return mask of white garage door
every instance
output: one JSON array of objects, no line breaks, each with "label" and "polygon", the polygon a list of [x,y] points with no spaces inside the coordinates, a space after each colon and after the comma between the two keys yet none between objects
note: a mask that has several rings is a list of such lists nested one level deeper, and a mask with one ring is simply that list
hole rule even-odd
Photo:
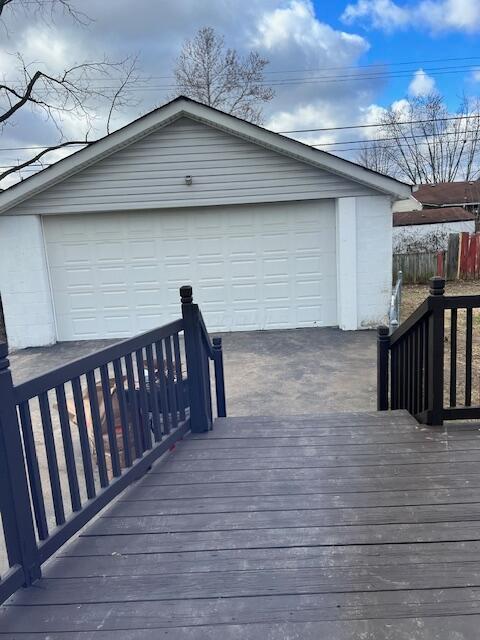
[{"label": "white garage door", "polygon": [[228,331],[336,325],[336,288],[335,221],[333,200],[268,205],[250,205],[129,213],[50,216],[44,219],[46,240],[59,340],[72,340],[129,336],[170,321],[180,315],[178,288],[183,284],[193,284],[195,299],[201,306],[208,328],[213,331]]}]

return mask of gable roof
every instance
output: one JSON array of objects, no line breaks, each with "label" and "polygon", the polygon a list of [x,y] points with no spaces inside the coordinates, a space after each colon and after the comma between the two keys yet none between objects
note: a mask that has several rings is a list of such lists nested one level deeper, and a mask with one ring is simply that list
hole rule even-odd
[{"label": "gable roof", "polygon": [[355,163],[338,157],[241,119],[185,97],[181,96],[150,112],[127,125],[5,190],[0,196],[0,214],[20,203],[92,165],[182,117],[187,117],[277,152],[354,181],[380,192],[398,198],[407,198],[411,192],[411,187],[395,179],[365,168]]},{"label": "gable roof", "polygon": [[419,185],[418,189],[414,193],[414,198],[424,205],[442,206],[443,205],[459,205],[476,204],[480,203],[480,181],[460,181],[458,182],[449,182]]},{"label": "gable roof", "polygon": [[393,214],[393,226],[395,227],[452,222],[465,221],[471,221],[475,220],[475,215],[461,207],[440,207],[440,208],[395,212]]}]

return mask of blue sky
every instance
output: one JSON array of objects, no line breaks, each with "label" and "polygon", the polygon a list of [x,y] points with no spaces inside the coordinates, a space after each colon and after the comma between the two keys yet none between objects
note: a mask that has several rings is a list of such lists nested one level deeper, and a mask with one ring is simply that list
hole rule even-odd
[{"label": "blue sky", "polygon": [[[480,27],[478,19],[480,0],[465,0],[445,2],[441,0],[431,2],[439,8],[444,15],[449,9],[448,5],[464,14],[467,24],[427,25],[419,18],[413,18],[412,22],[400,28],[385,29],[375,25],[371,13],[360,19],[347,23],[342,17],[348,5],[357,5],[361,3],[341,0],[314,0],[315,13],[318,19],[326,22],[336,29],[351,31],[364,37],[370,43],[370,49],[359,59],[359,64],[393,63],[407,61],[423,61],[452,58],[477,57],[477,60],[464,60],[405,65],[403,69],[409,69],[418,66],[426,70],[443,67],[468,66],[470,69],[458,69],[454,74],[448,70],[431,72],[436,82],[437,89],[444,96],[452,109],[456,108],[460,94],[464,92],[477,95],[480,91],[480,83],[473,81],[471,67],[477,63],[480,69]],[[409,77],[390,78],[378,96],[379,103],[386,105],[408,94]],[[386,2],[379,10],[388,14],[388,7],[394,4],[407,11],[416,11],[422,3],[414,0],[407,2],[399,0],[395,3]],[[364,3],[374,7],[376,2]],[[470,9],[473,16],[467,15]],[[394,69],[402,69],[400,65]]]},{"label": "blue sky", "polygon": [[[472,97],[480,94],[480,0],[136,0],[133,12],[131,0],[70,0],[92,18],[86,26],[78,25],[60,10],[47,18],[30,9],[33,3],[24,3],[25,11],[11,11],[9,3],[2,16],[5,24],[0,50],[0,72],[5,77],[22,79],[22,72],[14,53],[20,52],[32,71],[38,68],[55,76],[74,63],[103,59],[117,60],[136,54],[141,82],[132,91],[132,100],[116,114],[111,128],[122,126],[166,101],[171,93],[172,73],[175,60],[186,38],[192,38],[200,27],[211,26],[225,37],[226,44],[245,54],[254,49],[270,61],[266,79],[275,83],[276,96],[264,108],[264,125],[275,131],[310,130],[294,136],[329,151],[340,149],[338,142],[373,138],[376,129],[364,127],[378,121],[384,108],[409,96],[422,95],[433,89],[445,95],[450,111],[455,111],[462,92]],[[39,109],[23,109],[2,131],[0,165],[9,166],[25,159],[29,152],[20,148],[30,145],[49,145],[63,139],[83,139],[88,130],[91,140],[104,135],[108,105],[97,104],[89,130],[82,114],[70,113],[61,115],[59,127]],[[51,153],[47,159],[50,163],[65,155],[64,151]],[[360,127],[344,132],[335,129],[346,125]],[[443,73],[437,67],[448,67],[453,73]],[[473,60],[445,60],[478,56]],[[355,152],[349,150],[348,157],[356,160]],[[371,69],[364,65],[385,65]],[[1,185],[12,184],[13,177]]]}]

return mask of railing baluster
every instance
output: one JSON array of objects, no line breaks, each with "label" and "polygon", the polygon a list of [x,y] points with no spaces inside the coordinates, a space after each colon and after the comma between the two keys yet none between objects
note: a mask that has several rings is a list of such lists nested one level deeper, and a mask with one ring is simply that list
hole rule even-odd
[{"label": "railing baluster", "polygon": [[418,413],[418,390],[419,368],[418,336],[419,332],[417,327],[415,327],[412,332],[412,358],[413,376],[412,399],[412,414],[415,415]]},{"label": "railing baluster", "polygon": [[65,521],[65,516],[58,465],[55,443],[51,418],[50,406],[47,391],[38,396],[41,417],[43,429],[48,470],[55,516],[57,525],[62,525]]},{"label": "railing baluster", "polygon": [[407,407],[409,412],[413,414],[413,400],[414,378],[414,371],[413,348],[413,329],[407,336],[406,346],[407,350],[407,371],[408,383],[407,398],[408,396]]},{"label": "railing baluster", "polygon": [[210,359],[207,354],[205,348],[202,354],[204,366],[204,376],[207,383],[205,386],[206,394],[206,402],[207,412],[210,424],[211,426],[213,417],[212,406],[211,384],[210,367]]},{"label": "railing baluster", "polygon": [[146,350],[146,358],[149,381],[148,389],[149,403],[152,415],[152,423],[155,442],[158,442],[162,440],[159,401],[159,383],[157,380],[157,372],[155,370],[152,345],[147,345]]},{"label": "railing baluster", "polygon": [[[213,340],[213,346],[215,358],[214,360],[216,396],[217,402],[217,413],[218,417],[226,417],[227,413],[226,408],[226,403],[223,360],[222,341],[221,337],[215,337]],[[386,370],[388,376],[388,348],[387,346],[386,355],[387,357]],[[388,382],[387,384],[387,409],[388,407]]]},{"label": "railing baluster", "polygon": [[73,512],[81,510],[81,501],[72,439],[70,422],[67,408],[64,385],[61,385],[55,388],[56,394],[58,410],[63,444],[68,480],[72,508]]},{"label": "railing baluster", "polygon": [[179,338],[178,332],[173,335],[174,354],[175,364],[176,381],[177,379],[176,389],[177,405],[179,409],[180,416],[180,420],[184,421],[186,416],[185,411],[184,395],[183,382],[183,378],[180,347]]},{"label": "railing baluster", "polygon": [[[389,329],[385,326],[379,326],[377,332],[377,411],[387,411],[389,406],[388,397],[388,355],[390,339],[389,336]],[[218,401],[219,397],[217,388],[217,410],[219,417],[221,414],[220,409],[218,406]],[[392,360],[392,367],[393,365],[393,358]]]},{"label": "railing baluster", "polygon": [[170,434],[169,406],[167,388],[167,379],[165,369],[165,365],[162,342],[155,342],[155,351],[157,363],[159,383],[159,395],[163,424],[163,434]]},{"label": "railing baluster", "polygon": [[92,422],[92,427],[94,436],[96,457],[101,488],[107,487],[109,483],[105,457],[105,453],[101,420],[98,399],[98,391],[95,376],[95,372],[92,370],[86,373],[88,391]]},{"label": "railing baluster", "polygon": [[105,418],[107,426],[110,453],[110,457],[112,465],[112,472],[114,477],[117,477],[121,475],[121,469],[116,434],[116,428],[113,409],[109,373],[107,365],[103,365],[100,369],[101,380],[103,397],[105,409]]},{"label": "railing baluster", "polygon": [[127,375],[128,391],[128,401],[130,408],[130,412],[132,419],[133,436],[136,458],[141,458],[143,454],[142,440],[141,435],[139,417],[139,411],[137,399],[137,393],[134,376],[133,367],[132,354],[127,354],[125,357],[125,362]]},{"label": "railing baluster", "polygon": [[75,408],[76,418],[78,429],[82,458],[87,497],[90,499],[95,498],[96,492],[91,453],[89,441],[81,382],[80,378],[74,377],[71,382]]},{"label": "railing baluster", "polygon": [[429,376],[429,359],[428,355],[429,337],[429,321],[427,318],[424,324],[424,336],[423,340],[424,352],[423,354],[424,366],[423,387],[424,391],[424,402],[423,411],[427,411],[430,402],[428,382]]},{"label": "railing baluster", "polygon": [[151,449],[152,445],[152,433],[150,427],[149,405],[148,400],[144,367],[145,367],[144,362],[143,350],[136,350],[136,360],[139,389],[140,406],[141,410],[142,432],[144,446],[144,450]]},{"label": "railing baluster", "polygon": [[[391,410],[395,409],[395,398],[396,376],[396,353],[393,347],[390,351],[390,367],[389,371],[390,389],[390,406],[389,404]],[[387,381],[387,401],[388,399],[388,379]],[[378,389],[379,380],[377,378],[377,391]],[[380,375],[377,368],[377,376]],[[377,406],[378,404],[378,396],[377,398]],[[388,356],[388,350],[387,352],[387,358]]]},{"label": "railing baluster", "polygon": [[41,479],[32,426],[30,409],[27,401],[18,406],[23,438],[24,448],[28,471],[28,477],[34,512],[38,537],[41,540],[45,540],[49,534]]},{"label": "railing baluster", "polygon": [[418,326],[417,335],[417,361],[418,365],[417,380],[417,394],[416,413],[420,413],[424,410],[423,399],[423,370],[424,366],[423,355],[423,323]]},{"label": "railing baluster", "polygon": [[127,406],[124,383],[122,367],[120,359],[115,359],[113,363],[115,380],[121,423],[123,446],[124,466],[129,468],[132,464],[131,447],[129,424],[129,414]]},{"label": "railing baluster", "polygon": [[472,390],[472,318],[472,309],[466,309],[466,332],[465,355],[465,406],[471,406]]},{"label": "railing baluster", "polygon": [[451,345],[450,356],[450,407],[456,407],[456,396],[457,374],[457,309],[451,309],[451,322],[450,341]]},{"label": "railing baluster", "polygon": [[399,387],[398,362],[398,349],[396,345],[392,351],[392,402],[391,409],[398,409]]},{"label": "railing baluster", "polygon": [[167,384],[169,404],[171,420],[173,429],[177,427],[178,422],[177,407],[175,387],[175,375],[173,365],[171,341],[170,338],[166,338],[164,341],[167,369]]}]

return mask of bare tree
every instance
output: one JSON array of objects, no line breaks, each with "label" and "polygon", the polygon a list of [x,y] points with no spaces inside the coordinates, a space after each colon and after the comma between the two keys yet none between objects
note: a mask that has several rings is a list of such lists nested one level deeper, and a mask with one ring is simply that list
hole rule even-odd
[{"label": "bare tree", "polygon": [[[0,77],[0,130],[4,131],[6,127],[15,125],[15,117],[27,109],[49,121],[57,132],[55,141],[15,164],[0,171],[0,181],[15,173],[22,177],[21,170],[35,163],[41,167],[46,155],[52,151],[75,145],[88,144],[94,141],[94,133],[98,133],[98,113],[101,108],[105,114],[105,133],[109,133],[113,116],[120,109],[135,103],[129,91],[136,80],[136,57],[131,57],[118,61],[111,61],[106,58],[96,61],[87,61],[73,65],[59,73],[49,73],[26,61],[20,52],[11,54],[16,62],[16,78]],[[88,16],[75,8],[71,0],[0,0],[0,19],[4,19],[6,10],[33,12],[47,19],[53,18],[54,12],[59,9],[78,23],[85,24],[89,20]],[[69,139],[64,135],[62,122],[65,117],[77,119],[84,135],[77,139]]]},{"label": "bare tree", "polygon": [[378,170],[379,165],[390,175],[404,179],[414,184],[448,182],[458,179],[471,180],[478,179],[480,172],[480,99],[463,98],[456,113],[452,114],[448,109],[442,97],[435,93],[428,96],[416,98],[403,102],[401,108],[392,107],[385,111],[381,117],[378,128],[380,140],[373,142],[359,154],[359,162],[370,169]]},{"label": "bare tree", "polygon": [[274,95],[273,90],[264,84],[264,70],[269,62],[253,50],[243,58],[233,49],[225,49],[225,39],[210,27],[204,27],[199,30],[193,40],[186,40],[176,63],[174,71],[176,85],[173,97],[183,95],[231,114],[255,123],[262,123],[262,104],[271,100]]},{"label": "bare tree", "polygon": [[379,173],[393,177],[397,177],[398,171],[397,167],[392,159],[390,149],[382,142],[372,142],[363,148],[360,152],[358,158],[358,162],[363,166]]}]

